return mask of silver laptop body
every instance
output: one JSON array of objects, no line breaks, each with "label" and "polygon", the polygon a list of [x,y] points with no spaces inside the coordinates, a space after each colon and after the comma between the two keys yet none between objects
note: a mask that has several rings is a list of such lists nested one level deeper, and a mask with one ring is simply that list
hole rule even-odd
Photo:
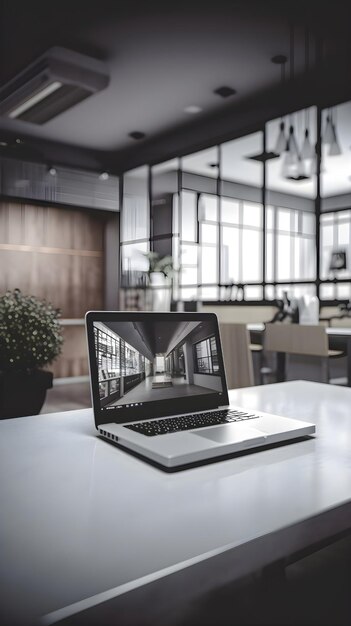
[{"label": "silver laptop body", "polygon": [[179,313],[89,312],[86,317],[92,396],[96,428],[102,437],[166,469],[179,469],[184,466],[314,434],[315,424],[230,405],[228,395],[217,317],[213,314]]}]

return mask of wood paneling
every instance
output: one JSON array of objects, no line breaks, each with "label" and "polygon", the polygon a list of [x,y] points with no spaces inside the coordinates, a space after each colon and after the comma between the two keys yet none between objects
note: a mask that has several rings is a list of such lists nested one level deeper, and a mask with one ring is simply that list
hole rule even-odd
[{"label": "wood paneling", "polygon": [[105,219],[103,214],[94,215],[90,212],[53,207],[45,207],[7,202],[0,202],[0,292],[19,287],[23,292],[50,300],[55,306],[61,308],[63,318],[83,317],[88,308],[103,308],[104,260],[104,252],[103,248]]},{"label": "wood paneling", "polygon": [[63,326],[63,332],[64,342],[61,357],[47,368],[51,371],[53,371],[55,377],[67,377],[88,375],[89,373],[86,336],[85,331],[85,326]]},{"label": "wood paneling", "polygon": [[[87,310],[104,308],[104,249],[105,217],[104,213],[83,210],[31,205],[26,203],[19,203],[0,201],[0,293],[19,287],[23,293],[46,299],[61,310],[63,318],[83,318]],[[64,354],[53,367],[56,374],[62,376],[82,375],[87,373],[87,364],[84,331],[82,327],[65,328],[65,340]]]}]

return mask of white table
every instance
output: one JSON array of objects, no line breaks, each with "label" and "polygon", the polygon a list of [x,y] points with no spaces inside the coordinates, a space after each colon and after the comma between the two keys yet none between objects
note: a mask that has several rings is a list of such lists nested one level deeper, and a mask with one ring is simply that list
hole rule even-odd
[{"label": "white table", "polygon": [[[351,386],[351,327],[326,327],[325,329],[328,337],[334,337],[342,340],[343,343],[346,344],[347,362],[347,383],[350,388]],[[265,323],[247,323],[247,329],[252,332],[263,333],[265,329]]]},{"label": "white table", "polygon": [[40,624],[49,624],[86,608],[93,607],[83,621],[85,625],[100,623],[96,613],[112,605],[115,616],[123,613],[122,624],[142,624],[140,617],[165,602],[189,601],[193,596],[257,570],[335,536],[351,527],[351,389],[308,382],[291,382],[231,391],[232,401],[251,409],[274,412],[316,422],[318,437],[171,474],[167,474],[96,437],[91,409],[1,421],[0,429],[1,486],[0,569],[2,611],[20,625],[38,623],[39,617],[46,615]]}]

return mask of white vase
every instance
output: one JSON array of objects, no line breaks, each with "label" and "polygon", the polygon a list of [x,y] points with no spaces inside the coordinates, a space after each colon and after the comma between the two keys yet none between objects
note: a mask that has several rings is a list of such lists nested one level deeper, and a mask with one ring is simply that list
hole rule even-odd
[{"label": "white vase", "polygon": [[171,282],[170,278],[166,277],[162,272],[151,272],[150,275],[150,282],[152,297],[152,311],[170,311],[171,301]]}]

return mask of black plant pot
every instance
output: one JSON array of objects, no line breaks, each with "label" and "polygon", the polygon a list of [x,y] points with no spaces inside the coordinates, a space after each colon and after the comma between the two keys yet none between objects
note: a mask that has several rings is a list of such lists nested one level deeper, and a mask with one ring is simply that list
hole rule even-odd
[{"label": "black plant pot", "polygon": [[52,387],[53,376],[52,372],[41,370],[36,370],[29,372],[23,372],[19,371],[13,372],[0,372],[0,419],[34,415],[39,413],[44,403],[47,389]]}]

